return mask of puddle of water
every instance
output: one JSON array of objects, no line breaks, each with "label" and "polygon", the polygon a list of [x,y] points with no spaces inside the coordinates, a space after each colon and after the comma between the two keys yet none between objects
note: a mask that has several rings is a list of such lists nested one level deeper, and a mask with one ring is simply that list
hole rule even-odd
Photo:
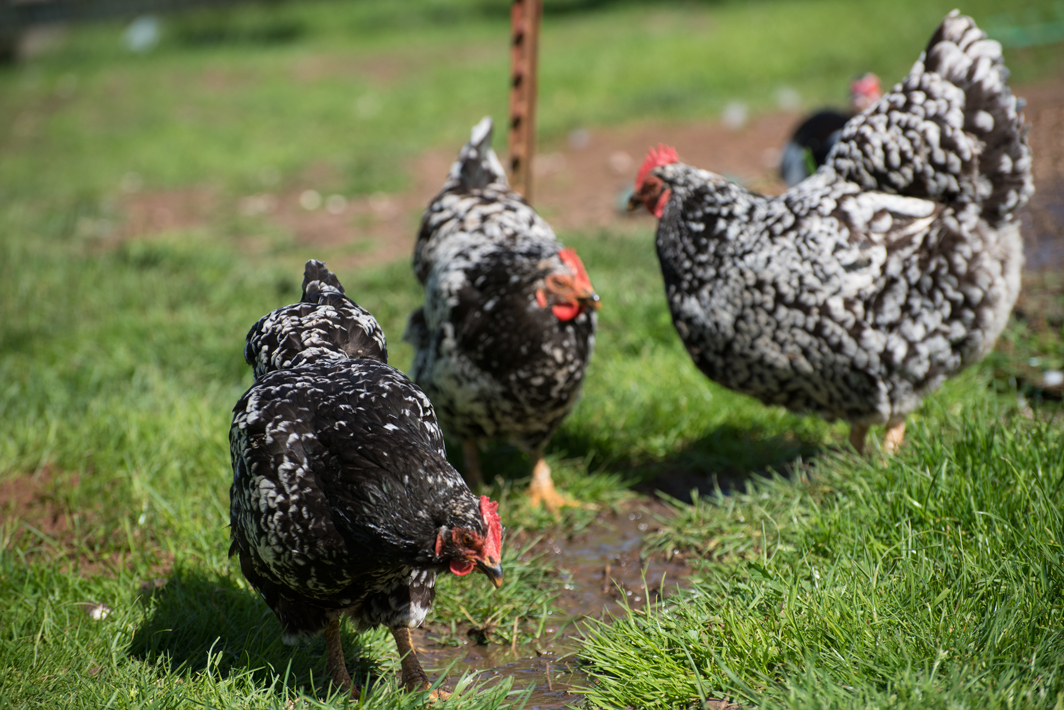
[{"label": "puddle of water", "polygon": [[542,642],[514,648],[497,645],[444,646],[436,643],[431,632],[422,630],[415,631],[415,639],[423,665],[432,676],[451,666],[452,677],[468,670],[483,671],[485,678],[514,678],[514,689],[535,688],[526,706],[531,710],[549,710],[565,708],[583,700],[572,690],[585,686],[588,680],[575,659],[582,618],[603,618],[607,612],[617,614],[623,609],[622,597],[631,608],[641,608],[661,593],[667,594],[685,583],[690,570],[678,557],[670,562],[658,556],[644,561],[639,557],[645,535],[659,528],[654,515],[667,516],[669,508],[657,502],[645,501],[620,512],[603,514],[587,529],[572,535],[560,529],[547,534],[530,554],[544,553],[544,560],[552,562],[566,584],[557,604],[565,614],[557,627],[547,626]]},{"label": "puddle of water", "polygon": [[530,710],[565,708],[581,701],[581,696],[572,691],[587,684],[586,677],[579,669],[574,654],[578,646],[573,640],[545,643],[541,647],[520,646],[515,649],[497,645],[470,645],[459,647],[434,646],[430,640],[424,648],[419,644],[419,656],[430,676],[443,672],[450,666],[450,676],[454,677],[466,671],[481,671],[481,680],[513,678],[515,689],[525,689],[534,685],[534,689],[525,707]]}]

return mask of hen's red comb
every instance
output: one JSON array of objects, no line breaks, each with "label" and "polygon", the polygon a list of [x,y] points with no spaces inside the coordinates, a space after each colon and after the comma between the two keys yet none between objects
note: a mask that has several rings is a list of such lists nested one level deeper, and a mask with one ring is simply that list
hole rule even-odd
[{"label": "hen's red comb", "polygon": [[679,162],[679,158],[676,150],[673,147],[658,143],[657,148],[651,147],[637,175],[635,186],[637,192],[641,187],[647,175],[651,171],[657,167],[674,163]]},{"label": "hen's red comb", "polygon": [[882,94],[879,77],[873,73],[866,73],[852,82],[851,87],[851,94],[858,96],[863,96],[875,99],[879,98]]},{"label": "hen's red comb", "polygon": [[480,508],[483,520],[487,526],[487,535],[482,549],[486,557],[497,561],[501,559],[501,538],[502,532],[501,519],[497,512],[498,503],[492,501],[486,496],[480,496]]},{"label": "hen's red comb", "polygon": [[581,261],[574,248],[568,247],[559,251],[559,256],[561,260],[574,274],[574,281],[576,285],[581,288],[592,289],[589,277]]}]

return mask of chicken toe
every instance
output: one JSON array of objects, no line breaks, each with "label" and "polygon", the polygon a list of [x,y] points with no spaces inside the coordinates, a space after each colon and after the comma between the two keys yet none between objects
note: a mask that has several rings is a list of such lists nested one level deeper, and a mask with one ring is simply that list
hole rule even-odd
[{"label": "chicken toe", "polygon": [[531,482],[528,490],[529,500],[533,506],[545,505],[552,512],[556,512],[563,507],[584,507],[581,503],[558,492],[552,481],[550,468],[543,458],[539,456],[533,469]]}]

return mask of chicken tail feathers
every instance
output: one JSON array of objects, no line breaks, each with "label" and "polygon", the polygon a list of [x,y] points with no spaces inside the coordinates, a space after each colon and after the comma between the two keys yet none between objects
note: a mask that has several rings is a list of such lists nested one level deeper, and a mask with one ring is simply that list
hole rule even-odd
[{"label": "chicken tail feathers", "polygon": [[328,269],[324,262],[316,260],[307,260],[302,288],[302,302],[317,303],[321,294],[334,291],[345,295],[344,289],[335,274]]},{"label": "chicken tail feathers", "polygon": [[908,76],[867,110],[848,122],[828,162],[840,176],[869,189],[945,202],[977,205],[980,215],[994,226],[1009,219],[1013,212],[1024,205],[1033,193],[1030,150],[1027,140],[1028,128],[1022,112],[1023,102],[1012,95],[1006,83],[1008,75],[999,43],[988,39],[971,18],[953,11],[943,20]]},{"label": "chicken tail feathers", "polygon": [[448,182],[458,182],[466,191],[485,188],[490,184],[508,185],[505,172],[492,147],[493,123],[491,117],[485,117],[472,129],[470,140],[461,150],[448,175]]}]

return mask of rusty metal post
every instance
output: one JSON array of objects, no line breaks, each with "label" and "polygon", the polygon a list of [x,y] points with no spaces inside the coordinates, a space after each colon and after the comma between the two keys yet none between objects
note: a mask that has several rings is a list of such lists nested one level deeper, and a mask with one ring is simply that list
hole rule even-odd
[{"label": "rusty metal post", "polygon": [[512,32],[511,55],[510,123],[508,137],[508,146],[512,187],[531,204],[532,178],[532,160],[534,153],[535,115],[537,88],[538,41],[540,20],[542,12],[542,0],[513,0],[511,11],[511,24]]}]

